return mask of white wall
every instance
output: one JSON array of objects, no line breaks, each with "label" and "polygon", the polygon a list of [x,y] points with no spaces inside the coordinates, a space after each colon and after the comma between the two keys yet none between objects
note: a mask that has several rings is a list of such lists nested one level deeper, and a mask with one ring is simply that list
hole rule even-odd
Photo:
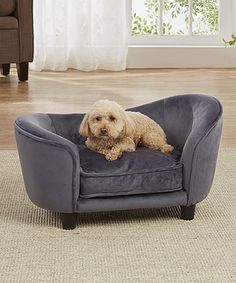
[{"label": "white wall", "polygon": [[175,46],[177,47],[169,46],[162,46],[158,47],[154,46],[130,46],[128,50],[128,68],[231,68],[236,67],[236,47],[211,47]]}]

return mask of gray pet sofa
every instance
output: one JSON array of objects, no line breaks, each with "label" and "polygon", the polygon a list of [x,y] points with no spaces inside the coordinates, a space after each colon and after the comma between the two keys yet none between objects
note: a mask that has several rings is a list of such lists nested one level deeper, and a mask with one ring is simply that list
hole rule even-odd
[{"label": "gray pet sofa", "polygon": [[42,208],[61,213],[62,224],[64,229],[73,229],[76,225],[76,214],[82,212],[107,211],[129,209],[181,206],[181,219],[191,220],[194,216],[195,205],[207,196],[211,187],[214,175],[222,127],[222,106],[215,98],[203,95],[182,95],[172,97],[130,109],[132,111],[142,112],[158,122],[165,130],[169,143],[175,147],[175,151],[171,155],[141,147],[134,152],[124,153],[120,159],[110,162],[105,160],[103,155],[91,151],[85,147],[83,137],[79,136],[78,129],[84,114],[35,114],[19,117],[15,122],[15,131],[18,150],[26,189],[28,195],[32,202]]}]

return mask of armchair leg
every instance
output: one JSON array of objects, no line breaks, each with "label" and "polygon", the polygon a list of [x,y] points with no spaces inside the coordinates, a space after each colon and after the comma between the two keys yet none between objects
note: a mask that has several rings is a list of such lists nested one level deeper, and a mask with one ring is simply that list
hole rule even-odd
[{"label": "armchair leg", "polygon": [[17,64],[18,79],[21,81],[27,81],[28,79],[28,72],[29,64],[28,62],[26,63],[21,63]]},{"label": "armchair leg", "polygon": [[10,71],[10,64],[2,64],[2,70],[1,71],[2,75],[6,76],[9,75]]},{"label": "armchair leg", "polygon": [[195,209],[196,205],[192,205],[190,206],[181,206],[181,219],[186,220],[190,220],[194,219],[194,217]]},{"label": "armchair leg", "polygon": [[63,229],[66,230],[72,230],[76,227],[77,217],[77,213],[61,213],[60,216],[62,224]]}]

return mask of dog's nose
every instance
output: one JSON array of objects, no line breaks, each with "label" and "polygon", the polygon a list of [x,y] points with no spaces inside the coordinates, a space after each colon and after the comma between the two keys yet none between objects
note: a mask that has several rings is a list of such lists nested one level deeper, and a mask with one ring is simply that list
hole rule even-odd
[{"label": "dog's nose", "polygon": [[107,133],[107,129],[103,128],[99,131],[101,131],[101,134],[106,135]]}]

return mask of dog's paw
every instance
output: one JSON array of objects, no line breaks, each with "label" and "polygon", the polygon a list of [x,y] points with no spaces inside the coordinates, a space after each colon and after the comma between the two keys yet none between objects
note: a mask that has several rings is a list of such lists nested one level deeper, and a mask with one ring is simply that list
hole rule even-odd
[{"label": "dog's paw", "polygon": [[106,160],[111,161],[117,160],[121,155],[118,154],[113,152],[109,152],[109,153],[105,155]]},{"label": "dog's paw", "polygon": [[129,147],[131,148],[128,148],[124,151],[130,152],[134,152],[135,150],[135,148],[133,147]]},{"label": "dog's paw", "polygon": [[160,149],[161,149],[161,152],[165,153],[169,153],[173,152],[174,148],[174,147],[168,144],[163,145]]}]

